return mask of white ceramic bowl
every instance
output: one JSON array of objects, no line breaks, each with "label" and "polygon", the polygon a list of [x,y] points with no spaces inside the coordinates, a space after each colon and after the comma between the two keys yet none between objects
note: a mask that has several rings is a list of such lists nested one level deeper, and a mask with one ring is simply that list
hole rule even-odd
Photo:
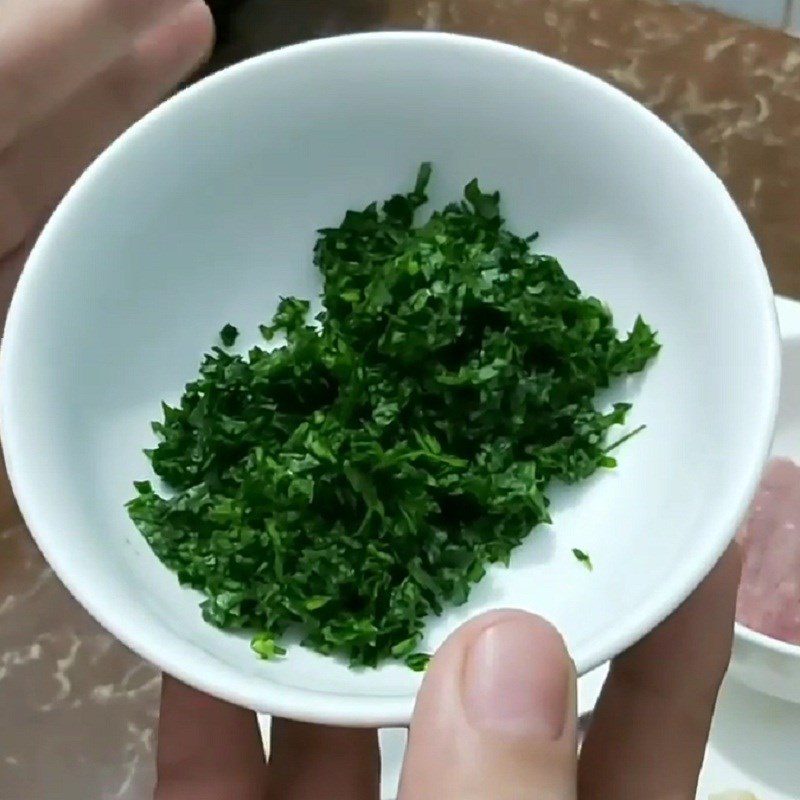
[{"label": "white ceramic bowl", "polygon": [[[649,427],[619,452],[620,467],[568,491],[554,491],[554,526],[541,530],[516,552],[510,569],[492,568],[466,605],[430,622],[425,644],[432,649],[465,618],[490,607],[515,606],[538,611],[560,626],[581,673],[606,660],[642,636],[677,606],[706,574],[726,546],[756,486],[771,440],[779,376],[779,350],[772,294],[757,247],[729,195],[700,158],[671,130],[633,100],[591,76],[541,55],[487,41],[432,34],[384,33],[312,42],[266,55],[220,73],[172,99],[130,130],[87,171],[57,210],[31,256],[9,313],[0,369],[3,444],[18,503],[40,547],[68,588],[105,626],[140,654],[201,689],[254,709],[308,720],[366,725],[408,722],[421,676],[393,663],[362,673],[294,646],[284,661],[265,664],[251,655],[247,636],[220,632],[201,621],[198,594],[179,588],[175,577],[156,560],[123,511],[133,480],[149,475],[141,449],[152,443],[148,421],[158,416],[160,399],[175,400],[224,322],[234,322],[254,343],[258,323],[270,317],[280,294],[314,295],[319,285],[310,257],[317,227],[338,223],[344,211],[410,186],[420,161],[434,162],[433,204],[454,199],[472,176],[502,191],[509,223],[520,232],[541,231],[538,247],[557,255],[583,288],[609,302],[623,328],[640,312],[659,329],[664,350],[647,374],[615,392],[636,402],[630,423]],[[596,569],[589,573],[570,553],[574,546],[590,552]]]},{"label": "white ceramic bowl", "polygon": [[[737,623],[730,671],[737,679],[756,690],[784,700],[800,703],[800,646],[782,642],[749,629]],[[780,297],[777,303],[782,343],[783,376],[773,454],[777,456],[790,458],[800,464],[800,303]]]}]

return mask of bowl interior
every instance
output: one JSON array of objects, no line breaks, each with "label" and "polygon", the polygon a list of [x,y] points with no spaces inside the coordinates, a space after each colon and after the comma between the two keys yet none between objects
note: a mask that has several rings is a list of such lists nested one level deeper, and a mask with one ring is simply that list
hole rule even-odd
[{"label": "bowl interior", "polygon": [[[338,223],[344,211],[409,187],[421,160],[434,162],[432,205],[455,199],[472,176],[502,191],[506,215],[517,232],[541,231],[537,248],[556,255],[585,291],[608,301],[623,329],[640,313],[659,330],[664,350],[647,374],[608,395],[634,400],[630,424],[649,427],[619,452],[619,467],[573,489],[554,489],[554,525],[537,531],[515,554],[510,569],[492,568],[466,605],[430,622],[426,644],[434,648],[458,623],[486,608],[514,605],[544,614],[562,630],[581,672],[598,664],[644,634],[688,594],[721,553],[755,486],[770,439],[778,372],[777,344],[771,295],[760,256],[744,223],[718,180],[679,138],[636,103],[597,80],[545,57],[497,44],[445,36],[382,33],[306,44],[242,64],[177,96],[121,138],[85,175],[57,211],[30,260],[9,317],[2,363],[3,434],[9,468],[22,511],[46,555],[70,589],[106,626],[139,652],[196,686],[260,710],[331,722],[380,723],[407,721],[420,677],[395,664],[360,673],[294,646],[284,661],[266,664],[251,656],[247,637],[222,633],[201,621],[197,594],[183,589],[151,553],[123,511],[133,481],[150,475],[141,449],[153,443],[149,427],[162,399],[175,401],[224,322],[236,324],[250,345],[282,295],[314,296],[319,286],[310,258],[317,228]],[[595,570],[589,573],[570,553],[577,546],[591,554]]]}]

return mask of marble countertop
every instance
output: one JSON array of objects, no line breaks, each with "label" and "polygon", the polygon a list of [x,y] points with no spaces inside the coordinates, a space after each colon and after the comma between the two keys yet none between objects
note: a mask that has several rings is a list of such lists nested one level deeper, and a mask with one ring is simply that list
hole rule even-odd
[{"label": "marble countertop", "polygon": [[[298,40],[359,30],[423,28],[477,34],[513,42],[548,53],[602,76],[647,105],[685,136],[723,179],[747,217],[760,244],[777,291],[800,298],[800,41],[711,13],[643,0],[418,0],[244,0],[230,20],[212,64],[214,69],[258,52]],[[142,800],[151,796],[159,678],[157,671],[121,647],[79,608],[48,569],[22,525],[4,474],[0,476],[0,799],[5,800]]]}]

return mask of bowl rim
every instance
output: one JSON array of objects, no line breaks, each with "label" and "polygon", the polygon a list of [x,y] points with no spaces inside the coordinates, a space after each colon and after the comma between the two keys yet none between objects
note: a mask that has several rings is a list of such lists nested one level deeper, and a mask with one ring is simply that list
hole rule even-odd
[{"label": "bowl rim", "polygon": [[778,655],[789,657],[795,659],[800,663],[800,644],[795,644],[774,638],[768,635],[752,629],[737,620],[735,626],[735,637],[751,645]]},{"label": "bowl rim", "polygon": [[479,53],[536,66],[546,73],[558,73],[588,92],[604,95],[609,101],[627,106],[641,121],[642,127],[652,129],[691,159],[715,191],[733,226],[740,228],[749,250],[745,257],[756,265],[751,279],[757,291],[752,295],[753,329],[766,344],[762,364],[765,401],[758,414],[751,417],[752,443],[749,462],[730,488],[730,495],[739,497],[737,503],[716,509],[693,559],[669,581],[655,587],[648,601],[630,609],[620,622],[595,639],[576,660],[579,674],[586,673],[632,645],[675,610],[709,573],[730,542],[756,490],[772,441],[778,404],[780,377],[780,341],[773,293],[760,251],[745,221],[724,185],[693,149],[661,119],[625,93],[588,72],[532,50],[484,38],[439,32],[383,31],[325,38],[294,44],[248,59],[211,75],[167,100],[128,129],[84,172],[59,205],[33,249],[12,297],[0,350],[0,429],[9,477],[20,511],[40,550],[68,590],[99,623],[132,650],[189,685],[227,701],[259,711],[306,721],[337,725],[379,726],[408,724],[417,692],[389,696],[333,694],[256,679],[226,663],[214,661],[205,672],[194,666],[190,655],[202,651],[154,621],[135,628],[84,580],[67,551],[41,526],[32,482],[20,473],[16,455],[23,447],[9,420],[15,362],[24,357],[24,345],[17,334],[37,277],[50,267],[46,253],[62,234],[61,219],[92,189],[100,169],[107,159],[123,150],[131,139],[147,134],[167,114],[176,113],[226,84],[255,76],[263,79],[273,65],[333,51],[358,49],[364,44],[448,49],[461,54]]}]

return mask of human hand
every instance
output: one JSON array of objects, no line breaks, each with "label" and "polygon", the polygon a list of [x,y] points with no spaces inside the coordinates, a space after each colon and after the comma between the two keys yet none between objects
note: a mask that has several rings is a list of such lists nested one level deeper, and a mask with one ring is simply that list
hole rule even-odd
[{"label": "human hand", "polygon": [[204,0],[4,0],[0,5],[0,321],[4,318],[8,302],[32,241],[55,204],[97,153],[191,73],[209,55],[213,41],[213,21]]},{"label": "human hand", "polygon": [[[574,670],[559,634],[540,618],[518,611],[498,611],[476,618],[454,633],[431,661],[420,692],[411,726],[398,800],[693,800],[719,686],[729,663],[740,564],[738,553],[732,548],[688,601],[654,632],[614,661],[578,758],[577,747],[576,690]],[[279,720],[273,722],[271,763],[266,764],[254,714],[200,694],[165,676],[159,734],[157,800],[377,800],[379,765],[376,735],[372,732],[317,727]]]}]

